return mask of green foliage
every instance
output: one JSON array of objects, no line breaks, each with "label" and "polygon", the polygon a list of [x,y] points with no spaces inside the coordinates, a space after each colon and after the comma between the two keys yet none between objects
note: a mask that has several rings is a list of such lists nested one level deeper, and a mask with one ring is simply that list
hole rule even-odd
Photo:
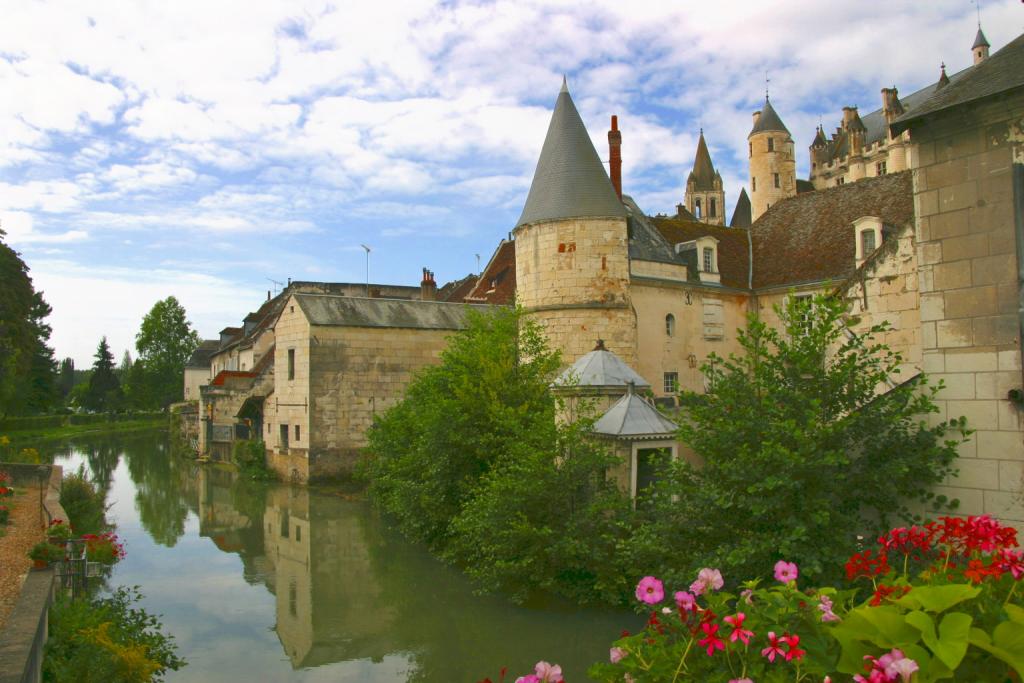
[{"label": "green foliage", "polygon": [[183,391],[183,372],[186,361],[199,344],[200,338],[186,318],[186,312],[174,296],[170,296],[156,303],[144,318],[136,338],[136,346],[144,371],[145,383],[153,394],[147,398],[156,406],[162,408],[181,399]]},{"label": "green foliage", "polygon": [[369,433],[369,456],[364,468],[371,495],[407,535],[425,542],[468,571],[484,590],[502,590],[519,601],[535,590],[555,592],[583,602],[607,596],[616,579],[609,572],[616,531],[630,505],[603,474],[613,461],[606,452],[583,438],[584,425],[558,428],[555,423],[555,403],[548,386],[560,364],[558,353],[549,349],[539,327],[515,310],[501,309],[488,313],[470,312],[465,330],[451,337],[440,365],[425,369],[409,387],[405,399],[381,416]]},{"label": "green foliage", "polygon": [[240,440],[233,443],[232,450],[232,462],[236,465],[243,476],[254,481],[268,481],[276,478],[266,465],[266,449],[263,440]]},{"label": "green foliage", "polygon": [[60,502],[67,514],[72,528],[77,535],[103,533],[108,527],[105,517],[106,508],[105,493],[88,478],[83,464],[77,472],[65,473],[61,484]]},{"label": "green foliage", "polygon": [[[887,328],[879,324],[862,336],[851,334],[844,324],[844,302],[820,295],[811,303],[792,297],[780,314],[783,330],[772,329],[752,315],[738,339],[745,353],[725,359],[712,355],[702,369],[711,385],[707,395],[683,394],[689,412],[679,434],[704,460],[703,468],[694,468],[681,461],[675,463],[657,496],[643,532],[623,548],[622,556],[633,576],[653,571],[673,581],[701,564],[720,568],[729,575],[755,575],[781,557],[796,561],[807,575],[823,580],[836,578],[834,559],[852,553],[859,534],[870,538],[890,527],[890,521],[915,519],[909,504],[927,497],[927,489],[950,474],[958,442],[967,436],[962,419],[929,427],[926,416],[937,411],[933,399],[939,387],[928,386],[922,375],[896,385],[901,357],[874,339]],[[677,548],[686,548],[691,561],[680,560]]]},{"label": "green foliage", "polygon": [[45,540],[34,545],[28,552],[28,557],[33,560],[48,563],[58,562],[64,558],[64,550],[63,546],[52,544]]},{"label": "green foliage", "polygon": [[134,606],[142,597],[136,588],[119,587],[108,597],[94,597],[72,600],[61,595],[50,611],[50,636],[47,642],[43,667],[43,680],[52,683],[145,683],[162,680],[168,671],[176,671],[187,663],[177,655],[173,636],[163,633],[160,620],[142,608]]},{"label": "green foliage", "polygon": [[89,381],[88,388],[83,399],[83,406],[91,410],[108,412],[118,409],[121,405],[122,394],[119,380],[114,370],[113,356],[104,335],[100,341],[94,356],[95,360]]}]

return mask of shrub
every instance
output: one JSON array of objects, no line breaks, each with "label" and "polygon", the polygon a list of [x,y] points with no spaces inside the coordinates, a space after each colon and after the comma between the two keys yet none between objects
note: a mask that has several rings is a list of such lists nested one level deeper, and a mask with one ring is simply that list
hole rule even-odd
[{"label": "shrub", "polygon": [[105,495],[87,476],[83,464],[78,471],[64,475],[61,488],[60,501],[69,518],[68,522],[77,534],[91,533],[96,534],[101,533],[107,529],[105,517],[106,508]]},{"label": "shrub", "polygon": [[274,479],[274,474],[266,465],[266,451],[264,442],[260,440],[241,440],[234,443],[232,449],[232,461],[239,469],[242,474],[253,481],[265,481]]},{"label": "shrub", "polygon": [[125,551],[123,543],[119,540],[116,534],[108,532],[101,534],[86,534],[82,536],[87,552],[87,558],[92,561],[107,565],[115,564],[125,557]]},{"label": "shrub", "polygon": [[186,662],[177,656],[173,636],[163,634],[160,620],[139,607],[132,606],[142,598],[136,588],[119,587],[108,598],[92,597],[75,600],[60,596],[50,611],[50,636],[47,642],[43,667],[44,680],[54,683],[140,683],[162,680],[167,671],[180,669]]},{"label": "shrub", "polygon": [[56,562],[63,559],[65,551],[63,546],[50,543],[45,541],[36,544],[29,550],[28,557],[33,560],[49,563]]}]

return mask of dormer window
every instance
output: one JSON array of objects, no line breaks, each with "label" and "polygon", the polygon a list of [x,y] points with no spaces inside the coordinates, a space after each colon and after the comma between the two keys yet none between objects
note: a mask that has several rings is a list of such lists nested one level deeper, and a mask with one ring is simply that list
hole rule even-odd
[{"label": "dormer window", "polygon": [[706,272],[714,272],[714,249],[710,247],[705,247],[703,250],[703,270]]},{"label": "dormer window", "polygon": [[863,216],[853,221],[856,257],[856,263],[858,267],[875,252],[882,242],[883,235],[881,218],[871,216]]},{"label": "dormer window", "polygon": [[875,236],[875,232],[869,228],[861,231],[860,235],[861,237],[861,249],[862,255],[867,256],[874,252],[876,247]]}]

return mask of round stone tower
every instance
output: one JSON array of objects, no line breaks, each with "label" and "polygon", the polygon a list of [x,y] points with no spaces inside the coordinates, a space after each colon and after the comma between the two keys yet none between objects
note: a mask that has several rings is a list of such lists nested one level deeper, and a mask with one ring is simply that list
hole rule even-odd
[{"label": "round stone tower", "polygon": [[788,130],[766,96],[763,109],[753,113],[753,126],[748,138],[749,143],[751,188],[750,197],[753,221],[761,215],[773,204],[797,193],[795,163],[794,143]]},{"label": "round stone tower", "polygon": [[608,176],[563,81],[524,209],[513,232],[515,242],[517,303],[524,308],[528,316],[544,325],[551,346],[562,350],[564,363],[569,364],[591,350],[595,338],[603,339],[607,347],[632,366],[636,361],[636,324],[629,293],[627,213]]}]

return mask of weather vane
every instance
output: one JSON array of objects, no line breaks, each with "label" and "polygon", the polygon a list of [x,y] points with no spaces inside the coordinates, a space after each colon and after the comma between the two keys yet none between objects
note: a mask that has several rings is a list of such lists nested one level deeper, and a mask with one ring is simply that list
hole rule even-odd
[{"label": "weather vane", "polygon": [[770,99],[769,98],[769,87],[770,79],[766,70],[765,73],[765,79],[766,89],[765,87],[766,95],[766,100]]}]

